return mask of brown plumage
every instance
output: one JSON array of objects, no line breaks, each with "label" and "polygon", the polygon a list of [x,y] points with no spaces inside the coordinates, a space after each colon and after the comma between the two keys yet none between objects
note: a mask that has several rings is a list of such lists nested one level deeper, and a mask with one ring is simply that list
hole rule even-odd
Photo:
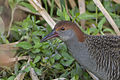
[{"label": "brown plumage", "polygon": [[120,36],[112,36],[108,35],[102,36],[95,36],[84,34],[79,28],[76,24],[70,21],[61,21],[57,23],[54,29],[51,34],[47,35],[46,37],[41,40],[41,42],[54,37],[58,37],[64,41],[68,48],[71,53],[72,56],[76,59],[78,63],[84,67],[86,69],[91,72],[95,75],[101,80],[120,80]]}]

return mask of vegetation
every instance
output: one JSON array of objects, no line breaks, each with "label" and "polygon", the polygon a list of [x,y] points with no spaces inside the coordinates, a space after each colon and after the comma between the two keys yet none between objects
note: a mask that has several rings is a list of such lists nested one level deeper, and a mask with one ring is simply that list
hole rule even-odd
[{"label": "vegetation", "polygon": [[[30,80],[35,79],[34,73],[40,80],[50,80],[60,78],[64,78],[67,80],[92,80],[92,79],[87,72],[83,69],[82,68],[69,53],[66,46],[62,41],[57,38],[57,39],[48,40],[47,42],[40,43],[40,39],[41,39],[46,35],[52,31],[51,26],[45,21],[48,19],[44,19],[41,15],[41,13],[38,13],[34,7],[26,0],[7,0],[4,2],[8,2],[7,6],[10,6],[11,11],[9,17],[11,17],[9,21],[8,20],[9,24],[10,25],[6,26],[8,24],[3,20],[3,22],[5,26],[1,26],[0,29],[0,52],[1,54],[5,53],[5,56],[2,55],[0,60],[0,67],[1,65],[0,72],[0,80],[15,80],[13,79],[19,80],[24,78],[24,80]],[[115,34],[115,33],[111,26],[102,13],[96,6],[92,0],[85,0],[85,4],[86,10],[84,13],[80,14],[80,11],[78,6],[76,5],[79,5],[77,0],[57,0],[45,0],[40,0],[43,7],[48,13],[54,21],[67,20],[75,21],[78,25],[82,25],[82,22],[86,22],[80,27],[85,34],[96,35]],[[120,15],[119,17],[120,11],[120,7],[119,3],[114,3],[118,0],[102,0],[102,3],[104,7],[108,12],[111,16],[119,28],[120,28]],[[2,14],[4,12],[4,8],[6,8],[6,5],[2,5],[0,4],[1,5],[0,9],[0,13]],[[15,14],[13,13],[17,13],[16,8],[17,7],[18,7],[25,13]],[[25,18],[22,17],[22,20],[16,20],[14,17],[20,18],[19,15],[22,14],[21,16],[25,16]],[[0,15],[2,19],[5,19],[5,15]],[[75,3],[74,7],[73,3]],[[13,43],[13,45],[9,44]],[[7,45],[2,45],[5,44]]]}]

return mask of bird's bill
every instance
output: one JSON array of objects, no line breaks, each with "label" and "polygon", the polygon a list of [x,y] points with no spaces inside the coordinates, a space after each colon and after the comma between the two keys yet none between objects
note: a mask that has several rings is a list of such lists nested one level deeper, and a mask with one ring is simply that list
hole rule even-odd
[{"label": "bird's bill", "polygon": [[49,39],[56,37],[58,37],[58,33],[54,30],[42,39],[41,40],[40,42],[43,42]]}]

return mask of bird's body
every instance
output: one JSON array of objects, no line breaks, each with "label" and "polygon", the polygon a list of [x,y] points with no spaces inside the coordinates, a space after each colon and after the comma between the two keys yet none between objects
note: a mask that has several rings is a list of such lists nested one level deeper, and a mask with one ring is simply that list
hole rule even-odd
[{"label": "bird's body", "polygon": [[91,72],[95,75],[101,80],[120,80],[120,47],[117,46],[120,46],[120,37],[114,36],[94,36],[86,35],[86,38],[84,42],[80,42],[75,39],[75,38],[70,39],[72,40],[65,41],[65,43],[68,47],[69,50],[72,55],[76,60],[81,65],[86,69]]},{"label": "bird's body", "polygon": [[[56,25],[54,31],[53,31],[56,36],[60,35],[59,36],[61,40],[62,39],[64,41],[68,48],[71,54],[76,60],[76,61],[86,69],[91,72],[95,75],[101,80],[120,80],[120,36],[97,36],[87,35],[82,32],[75,23],[73,23],[69,21],[62,21],[57,24]],[[51,38],[49,34],[46,39],[46,37],[42,40],[47,40],[49,36]]]}]

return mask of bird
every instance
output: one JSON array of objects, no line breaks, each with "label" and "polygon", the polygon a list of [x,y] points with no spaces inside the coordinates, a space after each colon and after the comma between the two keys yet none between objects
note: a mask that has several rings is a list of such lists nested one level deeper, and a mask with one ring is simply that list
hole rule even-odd
[{"label": "bird", "polygon": [[55,26],[51,33],[46,36],[45,37],[41,39],[41,42],[47,41],[49,39],[57,37],[61,39],[66,45],[70,53],[81,66],[89,71],[101,80],[120,80],[120,36],[114,35],[90,35],[86,34],[83,32],[82,31],[77,24],[71,21],[59,21]]}]

